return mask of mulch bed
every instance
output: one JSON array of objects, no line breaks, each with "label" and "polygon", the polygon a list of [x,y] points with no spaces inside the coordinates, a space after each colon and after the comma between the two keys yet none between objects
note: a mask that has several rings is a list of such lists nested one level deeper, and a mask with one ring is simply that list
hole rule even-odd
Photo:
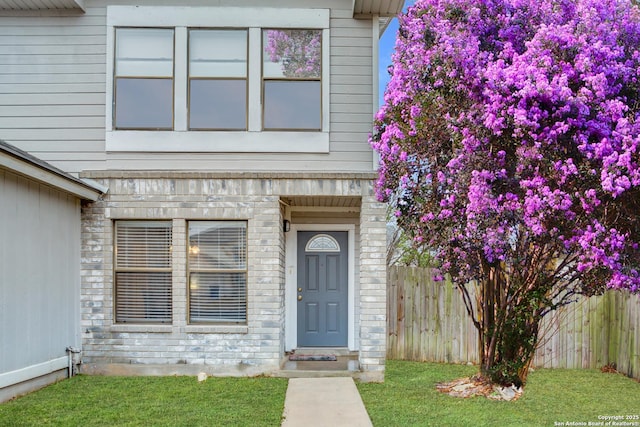
[{"label": "mulch bed", "polygon": [[505,387],[492,384],[486,379],[479,376],[474,376],[458,379],[453,381],[442,383],[438,383],[436,387],[438,391],[448,394],[453,397],[468,398],[479,396],[483,396],[489,399],[496,400],[503,400],[508,401],[517,400],[522,394],[522,389],[513,386]]}]

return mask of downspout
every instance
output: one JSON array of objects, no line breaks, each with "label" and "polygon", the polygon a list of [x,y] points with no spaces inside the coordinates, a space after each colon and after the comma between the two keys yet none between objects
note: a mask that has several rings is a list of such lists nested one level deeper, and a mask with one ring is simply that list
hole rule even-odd
[{"label": "downspout", "polygon": [[74,374],[74,366],[76,363],[75,359],[75,355],[81,353],[81,350],[75,347],[70,346],[66,348],[66,351],[68,355],[68,378],[70,378],[75,375]]}]

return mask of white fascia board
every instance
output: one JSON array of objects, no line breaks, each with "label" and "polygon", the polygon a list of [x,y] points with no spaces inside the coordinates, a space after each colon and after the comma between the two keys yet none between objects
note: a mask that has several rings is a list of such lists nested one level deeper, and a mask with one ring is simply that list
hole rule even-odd
[{"label": "white fascia board", "polygon": [[57,174],[4,153],[0,153],[0,167],[47,185],[74,195],[82,199],[95,201],[105,192],[89,183],[84,184],[63,176]]}]

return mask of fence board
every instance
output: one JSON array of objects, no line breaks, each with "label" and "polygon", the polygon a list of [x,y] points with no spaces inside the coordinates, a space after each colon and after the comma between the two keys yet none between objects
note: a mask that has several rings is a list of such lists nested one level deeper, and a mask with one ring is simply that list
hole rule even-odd
[{"label": "fence board", "polygon": [[[459,291],[449,281],[434,282],[432,269],[393,266],[388,269],[388,358],[408,360],[456,363],[478,363],[479,358],[476,329],[467,313]],[[537,367],[598,368],[608,364],[615,364],[618,370],[632,377],[640,379],[640,295],[633,295],[626,292],[610,291],[601,296],[579,299],[574,303],[549,314],[541,323],[538,348],[532,364]]]}]

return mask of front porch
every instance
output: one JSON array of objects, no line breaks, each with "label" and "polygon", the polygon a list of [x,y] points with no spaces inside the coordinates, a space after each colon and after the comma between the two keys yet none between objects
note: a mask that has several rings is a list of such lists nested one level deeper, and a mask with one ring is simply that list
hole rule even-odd
[{"label": "front porch", "polygon": [[[109,193],[101,200],[83,206],[83,237],[82,304],[83,369],[94,372],[107,372],[114,368],[139,373],[204,372],[210,375],[303,375],[315,371],[358,376],[367,381],[381,381],[384,377],[384,363],[386,352],[386,320],[385,208],[374,198],[371,173],[303,173],[299,174],[135,171],[95,171],[85,174],[109,187]],[[113,268],[115,227],[127,221],[146,225],[160,223],[171,237],[167,268],[171,270],[167,308],[167,320],[163,323],[121,322],[114,315],[118,303],[115,299],[116,278]],[[246,281],[238,303],[242,319],[235,323],[216,322],[206,323],[193,316],[192,293],[190,254],[191,226],[226,223],[242,223],[246,242]],[[309,347],[344,348],[337,363],[286,363],[285,352]],[[206,293],[212,304],[223,302],[218,293]],[[338,292],[336,299],[328,293]]]}]

